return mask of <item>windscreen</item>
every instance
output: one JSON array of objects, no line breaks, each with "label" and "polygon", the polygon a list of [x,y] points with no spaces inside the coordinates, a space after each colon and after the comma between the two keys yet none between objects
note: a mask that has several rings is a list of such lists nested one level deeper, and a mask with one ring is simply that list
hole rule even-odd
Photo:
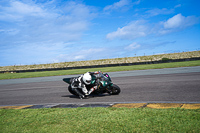
[{"label": "windscreen", "polygon": [[101,79],[101,81],[109,81],[109,76],[106,76],[102,74],[104,73],[99,73],[98,75],[97,73],[97,78]]}]

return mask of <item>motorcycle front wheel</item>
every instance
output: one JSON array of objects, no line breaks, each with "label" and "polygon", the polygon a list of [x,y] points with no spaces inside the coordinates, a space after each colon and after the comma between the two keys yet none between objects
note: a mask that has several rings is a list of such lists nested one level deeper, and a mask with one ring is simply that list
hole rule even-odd
[{"label": "motorcycle front wheel", "polygon": [[113,84],[111,91],[112,91],[112,95],[118,95],[121,91],[120,87],[115,84]]}]

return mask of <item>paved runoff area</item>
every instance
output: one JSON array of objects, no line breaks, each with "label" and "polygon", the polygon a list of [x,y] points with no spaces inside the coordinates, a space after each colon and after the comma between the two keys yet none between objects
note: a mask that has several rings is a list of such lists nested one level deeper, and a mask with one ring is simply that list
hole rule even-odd
[{"label": "paved runoff area", "polygon": [[96,104],[55,104],[37,105],[30,105],[12,106],[0,106],[0,109],[30,109],[47,108],[70,108],[87,107],[107,107],[124,108],[148,108],[159,109],[176,108],[193,109],[200,109],[200,103],[112,103],[102,104],[98,103]]}]

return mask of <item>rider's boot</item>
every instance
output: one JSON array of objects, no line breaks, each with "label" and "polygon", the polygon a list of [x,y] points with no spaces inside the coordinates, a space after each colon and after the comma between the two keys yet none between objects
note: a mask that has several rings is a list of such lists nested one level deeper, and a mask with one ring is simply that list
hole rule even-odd
[{"label": "rider's boot", "polygon": [[112,90],[108,89],[107,90],[108,94],[112,95]]},{"label": "rider's boot", "polygon": [[80,100],[81,99],[84,99],[86,97],[83,95],[79,95]]},{"label": "rider's boot", "polygon": [[84,99],[86,97],[84,95],[80,93],[80,91],[76,88],[74,88],[74,91],[78,94],[80,99]]}]

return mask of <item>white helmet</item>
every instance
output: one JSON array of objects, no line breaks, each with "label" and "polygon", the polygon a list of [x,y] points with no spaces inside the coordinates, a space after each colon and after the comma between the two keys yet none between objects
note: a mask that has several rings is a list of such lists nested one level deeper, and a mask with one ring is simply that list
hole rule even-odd
[{"label": "white helmet", "polygon": [[92,77],[91,76],[88,72],[84,74],[83,77],[83,82],[87,85],[89,85],[91,82]]}]

